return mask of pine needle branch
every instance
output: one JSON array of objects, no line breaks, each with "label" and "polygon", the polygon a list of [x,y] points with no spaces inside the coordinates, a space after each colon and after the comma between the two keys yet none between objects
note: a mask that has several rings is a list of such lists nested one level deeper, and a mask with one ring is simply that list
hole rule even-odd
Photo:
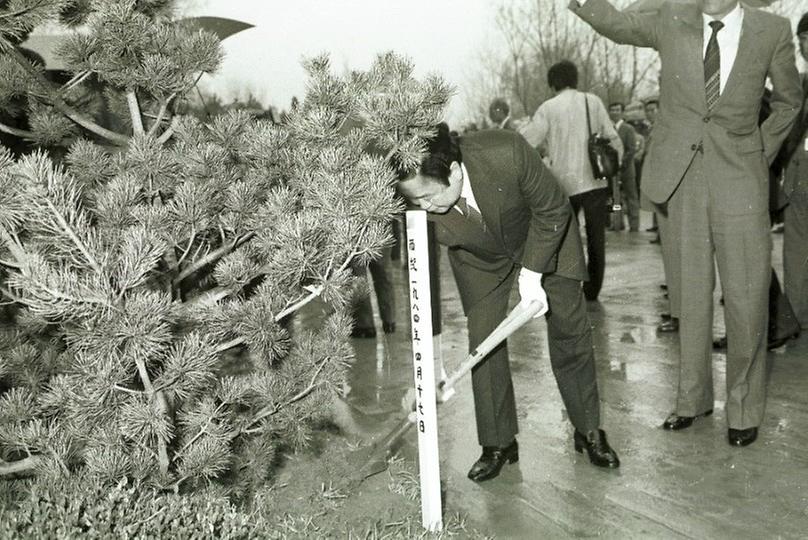
[{"label": "pine needle branch", "polygon": [[23,8],[16,11],[2,14],[0,14],[0,20],[5,19],[13,19],[24,15],[38,8],[48,0],[41,0],[34,4],[34,5]]},{"label": "pine needle branch", "polygon": [[186,278],[190,276],[202,268],[212,263],[231,252],[253,238],[256,232],[250,232],[236,238],[231,242],[211,252],[204,257],[185,269],[173,280],[172,285],[177,286]]},{"label": "pine needle branch", "polygon": [[33,140],[37,137],[33,132],[26,130],[9,126],[1,122],[0,123],[0,131],[18,137],[29,140]]},{"label": "pine needle branch", "polygon": [[[274,322],[279,322],[287,316],[297,311],[318,297],[322,294],[323,286],[319,286],[310,288],[310,293],[287,307],[277,314],[274,318]],[[246,342],[245,337],[241,336],[222,344],[216,349],[216,353],[221,353],[232,348],[242,345]],[[339,268],[339,272],[345,270],[360,252],[354,251],[347,256]],[[370,222],[366,221],[360,233],[360,238],[363,236]],[[324,281],[328,280],[331,274],[327,271],[323,279]]]},{"label": "pine needle branch", "polygon": [[0,44],[23,69],[38,82],[40,86],[46,93],[47,97],[60,112],[73,121],[87,130],[108,140],[115,143],[124,145],[129,143],[129,137],[112,131],[99,125],[89,118],[85,116],[69,105],[64,100],[52,87],[50,82],[41,74],[35,69],[31,65],[25,56],[7,40],[0,36]]},{"label": "pine needle branch", "polygon": [[60,87],[60,92],[66,92],[70,90],[74,87],[78,85],[91,75],[93,71],[85,70],[78,73],[71,79]]},{"label": "pine needle branch", "polygon": [[184,251],[174,267],[174,269],[179,267],[189,254],[194,242],[196,238],[196,231],[195,227],[192,227],[191,232],[190,238],[187,247]]},{"label": "pine needle branch", "polygon": [[133,131],[134,135],[140,135],[145,134],[141,112],[137,96],[134,90],[128,90],[126,93],[127,104],[132,122]]},{"label": "pine needle branch", "polygon": [[214,411],[204,424],[191,440],[190,440],[177,452],[176,456],[180,456],[200,437],[207,432],[207,429],[210,424],[225,405],[225,403],[221,403]]},{"label": "pine needle branch", "polygon": [[50,200],[46,199],[46,203],[61,227],[74,243],[84,256],[89,264],[98,275],[102,275],[103,271],[100,265],[90,253],[88,249],[72,229],[64,217],[56,208]]},{"label": "pine needle branch", "polygon": [[[161,414],[167,414],[168,409],[164,394],[161,391],[155,392],[150,378],[148,372],[142,359],[137,359],[136,363],[141,381],[146,391],[149,396],[155,398],[158,411]],[[162,438],[158,437],[158,459],[161,473],[167,474],[170,463],[168,455],[166,442]]]},{"label": "pine needle branch", "polygon": [[38,456],[33,456],[33,455],[18,461],[8,462],[0,459],[0,476],[22,473],[32,472],[37,466],[42,459]]},{"label": "pine needle branch", "polygon": [[17,239],[0,223],[0,239],[4,241],[12,255],[20,265],[24,265],[26,261],[26,254],[21,245],[18,239]]},{"label": "pine needle branch", "polygon": [[164,144],[170,139],[179,123],[179,118],[176,116],[174,116],[171,121],[170,125],[168,127],[160,136],[157,140],[159,144]]},{"label": "pine needle branch", "polygon": [[172,100],[176,97],[176,93],[173,93],[165,100],[161,102],[159,111],[152,126],[149,130],[148,135],[151,136],[155,136],[163,120],[168,109],[168,107]]},{"label": "pine needle branch", "polygon": [[[264,419],[277,413],[289,406],[307,397],[320,383],[317,379],[329,361],[329,356],[320,362],[311,378],[308,386],[284,403],[266,407],[259,412],[252,421],[251,425],[255,425]],[[263,428],[249,428],[242,431],[245,434],[251,434],[260,432]]]}]

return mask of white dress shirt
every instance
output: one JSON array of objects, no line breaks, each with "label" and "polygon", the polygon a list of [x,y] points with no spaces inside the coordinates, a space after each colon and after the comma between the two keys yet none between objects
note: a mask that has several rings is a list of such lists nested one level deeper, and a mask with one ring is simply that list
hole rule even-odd
[{"label": "white dress shirt", "polygon": [[[467,204],[478,212],[481,212],[477,204],[476,199],[472,190],[467,169],[463,163],[460,164],[463,176],[463,182],[460,196],[465,198]],[[462,214],[462,211],[456,204],[453,208]]]},{"label": "white dress shirt", "polygon": [[[740,2],[732,11],[719,20],[725,25],[717,34],[717,38],[720,54],[720,91],[722,94],[737,56],[744,14]],[[706,14],[702,14],[703,20],[703,33],[704,37],[703,50],[703,57],[705,56],[709,40],[712,34],[712,29],[709,25],[710,21],[717,20]]]}]

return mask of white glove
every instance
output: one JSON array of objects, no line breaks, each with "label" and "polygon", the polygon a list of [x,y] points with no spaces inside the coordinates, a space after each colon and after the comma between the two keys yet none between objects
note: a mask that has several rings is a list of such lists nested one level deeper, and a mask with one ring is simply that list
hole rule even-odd
[{"label": "white glove", "polygon": [[526,268],[522,268],[519,273],[518,280],[520,299],[520,303],[527,304],[534,301],[538,301],[542,307],[533,318],[539,317],[545,314],[548,310],[548,302],[546,293],[542,286],[541,282],[542,274],[537,272],[532,271]]}]

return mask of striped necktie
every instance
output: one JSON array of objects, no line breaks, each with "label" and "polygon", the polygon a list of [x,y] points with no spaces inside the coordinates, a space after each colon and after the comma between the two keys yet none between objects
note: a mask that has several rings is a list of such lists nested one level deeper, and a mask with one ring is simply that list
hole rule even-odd
[{"label": "striped necktie", "polygon": [[717,34],[724,26],[723,22],[714,20],[709,23],[712,31],[706,50],[704,61],[704,72],[706,99],[708,110],[712,110],[720,95],[720,50],[717,38]]}]

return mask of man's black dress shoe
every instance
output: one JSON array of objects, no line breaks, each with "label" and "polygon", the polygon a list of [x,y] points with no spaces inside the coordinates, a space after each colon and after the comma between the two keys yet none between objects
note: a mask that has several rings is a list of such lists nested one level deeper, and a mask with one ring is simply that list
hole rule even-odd
[{"label": "man's black dress shoe", "polygon": [[621,465],[619,459],[616,453],[609,445],[604,431],[600,429],[596,431],[591,431],[585,436],[576,429],[574,435],[574,447],[577,452],[581,454],[585,448],[590,461],[594,466],[609,468],[617,468]]},{"label": "man's black dress shoe", "polygon": [[790,335],[777,338],[769,338],[767,342],[767,350],[772,350],[780,347],[784,345],[791,339],[795,339],[799,337],[800,333],[799,330],[794,333]]},{"label": "man's black dress shoe", "polygon": [[710,416],[714,411],[710,409],[701,414],[694,416],[681,416],[674,413],[670,414],[662,424],[663,429],[675,431],[676,430],[681,430],[690,427],[697,418]]},{"label": "man's black dress shoe", "polygon": [[657,327],[657,332],[667,333],[678,332],[679,328],[679,319],[676,317],[672,317],[662,321]]},{"label": "man's black dress shoe", "polygon": [[649,243],[654,244],[659,244],[661,243],[660,236],[657,236],[657,237],[649,241]]},{"label": "man's black dress shoe", "polygon": [[672,317],[673,316],[669,313],[663,313],[665,312],[661,313],[660,312],[660,316],[661,320],[670,320]]},{"label": "man's black dress shoe", "polygon": [[[780,347],[786,344],[791,339],[799,338],[799,331],[787,336],[776,338],[769,338],[767,341],[767,350],[772,350]],[[726,350],[728,346],[728,341],[726,336],[723,336],[713,341],[713,350]]]},{"label": "man's black dress shoe", "polygon": [[374,328],[366,328],[354,327],[351,332],[351,338],[376,338],[376,332]]},{"label": "man's black dress shoe", "polygon": [[505,463],[514,463],[518,461],[518,445],[515,439],[511,444],[505,447],[487,446],[483,446],[483,451],[481,456],[468,472],[468,478],[476,482],[480,482],[497,477]]},{"label": "man's black dress shoe", "polygon": [[738,447],[746,446],[752,443],[757,439],[758,431],[757,427],[738,430],[731,428],[728,429],[728,441],[731,446],[740,446]]}]

